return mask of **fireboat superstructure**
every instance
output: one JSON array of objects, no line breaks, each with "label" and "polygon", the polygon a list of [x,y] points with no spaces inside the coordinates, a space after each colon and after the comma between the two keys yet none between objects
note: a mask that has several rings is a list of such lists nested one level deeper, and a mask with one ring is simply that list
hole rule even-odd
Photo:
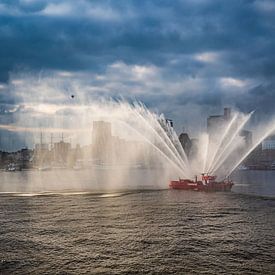
[{"label": "fireboat superstructure", "polygon": [[206,174],[202,174],[201,176],[201,180],[198,180],[196,175],[195,180],[186,179],[182,179],[170,181],[169,187],[172,189],[190,190],[197,191],[204,191],[208,192],[219,191],[230,191],[232,187],[235,184],[230,180],[228,179],[220,181],[216,181],[216,176],[214,176]]}]

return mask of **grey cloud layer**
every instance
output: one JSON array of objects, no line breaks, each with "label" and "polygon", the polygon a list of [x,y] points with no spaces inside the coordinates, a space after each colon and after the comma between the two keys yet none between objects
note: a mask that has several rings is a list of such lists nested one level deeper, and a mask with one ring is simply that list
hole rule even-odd
[{"label": "grey cloud layer", "polygon": [[[262,114],[266,103],[269,114],[273,112],[275,73],[275,57],[274,53],[275,39],[275,1],[263,0],[202,1],[198,0],[135,0],[115,0],[73,1],[42,0],[34,1],[7,0],[0,3],[0,83],[7,83],[11,72],[25,70],[42,70],[97,74],[104,77],[99,83],[94,77],[93,82],[88,84],[95,86],[95,91],[100,94],[102,90],[107,90],[109,96],[129,93],[153,107],[158,106],[173,116],[173,110],[168,106],[175,105],[177,110],[190,104],[200,105],[212,110],[217,105],[232,104],[244,110],[254,109],[260,104],[259,110]],[[110,65],[120,63],[130,69],[136,65],[156,68],[158,73],[144,80],[140,79],[136,81],[122,78],[124,71],[117,70],[117,79],[110,79]],[[5,104],[13,104],[17,99],[9,92],[0,94],[0,103]],[[151,81],[159,82],[159,85],[146,85]],[[249,91],[244,94],[237,94],[242,89]],[[247,85],[237,81],[244,81],[252,84]],[[182,85],[175,86],[174,82]]]},{"label": "grey cloud layer", "polygon": [[[221,69],[224,75],[233,75],[269,77],[274,77],[274,58],[272,54],[274,43],[274,33],[275,21],[274,12],[262,9],[259,3],[268,1],[118,1],[103,1],[3,1],[0,7],[1,17],[0,39],[1,77],[2,81],[7,79],[8,72],[20,66],[41,69],[96,70],[104,69],[104,65],[109,64],[117,60],[121,60],[127,63],[152,63],[159,66],[171,66],[169,62],[172,57],[176,59],[178,54],[194,54],[207,51],[221,51],[224,55]],[[190,64],[185,72],[184,63],[175,67],[179,74],[191,73],[196,74],[200,69],[199,64]]]}]

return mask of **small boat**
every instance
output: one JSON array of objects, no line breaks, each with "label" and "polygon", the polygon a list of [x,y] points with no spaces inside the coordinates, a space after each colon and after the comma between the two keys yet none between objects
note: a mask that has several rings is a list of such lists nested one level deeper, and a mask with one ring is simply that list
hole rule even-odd
[{"label": "small boat", "polygon": [[9,163],[6,169],[6,171],[11,172],[15,172],[16,170],[16,165],[14,163],[10,163],[10,165]]},{"label": "small boat", "polygon": [[231,180],[227,179],[222,181],[216,181],[216,176],[212,176],[203,174],[201,180],[197,180],[197,177],[195,177],[195,180],[185,179],[174,180],[170,181],[169,187],[172,189],[188,190],[199,191],[211,192],[222,191],[230,191],[232,187],[234,184]]}]

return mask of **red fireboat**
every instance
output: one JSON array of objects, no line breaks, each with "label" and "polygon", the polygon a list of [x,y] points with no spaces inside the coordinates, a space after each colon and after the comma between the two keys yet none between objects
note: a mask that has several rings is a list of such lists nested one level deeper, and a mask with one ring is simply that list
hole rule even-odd
[{"label": "red fireboat", "polygon": [[216,176],[211,176],[207,174],[202,174],[201,180],[198,180],[196,175],[195,180],[186,179],[182,179],[170,181],[169,187],[172,189],[190,190],[197,191],[213,192],[220,191],[230,191],[232,187],[234,184],[231,180],[227,179],[222,181],[216,181]]}]

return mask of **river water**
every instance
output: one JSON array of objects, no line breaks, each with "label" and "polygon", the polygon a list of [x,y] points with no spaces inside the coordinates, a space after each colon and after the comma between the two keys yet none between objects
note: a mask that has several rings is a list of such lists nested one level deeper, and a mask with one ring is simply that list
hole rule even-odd
[{"label": "river water", "polygon": [[[27,192],[21,185],[21,190],[15,190],[16,180],[24,181],[19,174],[2,174],[0,202],[0,274],[148,274],[275,274],[275,205],[274,172],[240,171],[234,175],[236,183],[232,191],[228,193],[203,193],[162,189],[163,185],[154,185],[144,171],[141,176],[147,179],[145,188],[112,191],[88,190],[85,182],[85,192],[76,192],[77,188],[64,192]],[[52,180],[50,174],[45,171],[44,180]],[[11,189],[6,189],[10,178]],[[27,181],[31,176],[23,176]]]}]

